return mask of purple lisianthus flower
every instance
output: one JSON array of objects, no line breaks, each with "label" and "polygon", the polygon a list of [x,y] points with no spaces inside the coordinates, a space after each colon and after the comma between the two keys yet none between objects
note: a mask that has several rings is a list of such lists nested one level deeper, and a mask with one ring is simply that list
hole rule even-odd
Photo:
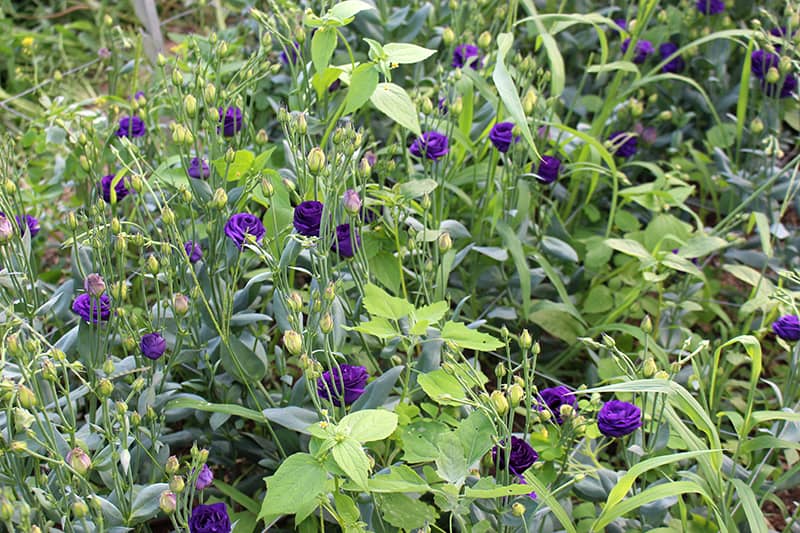
[{"label": "purple lisianthus flower", "polygon": [[708,15],[713,15],[721,13],[725,11],[725,5],[723,0],[696,0],[696,6],[697,10],[703,14]]},{"label": "purple lisianthus flower", "polygon": [[[653,54],[655,50],[652,43],[646,40],[638,40],[634,49],[634,54],[632,59],[634,63],[639,64],[644,63],[649,55]],[[631,39],[629,38],[623,41],[621,45],[621,49],[623,53],[627,52]]]},{"label": "purple lisianthus flower", "polygon": [[194,264],[199,261],[203,258],[203,252],[200,243],[190,240],[184,244],[184,249],[186,254],[189,259],[190,263]]},{"label": "purple lisianthus flower", "polygon": [[186,173],[191,177],[197,179],[204,178],[208,178],[210,174],[210,169],[207,160],[195,157],[190,161],[190,165]]},{"label": "purple lisianthus flower", "polygon": [[324,207],[323,203],[316,201],[303,201],[294,209],[293,225],[297,233],[308,237],[319,236],[321,220]]},{"label": "purple lisianthus flower", "polygon": [[140,343],[140,348],[143,355],[152,360],[157,360],[163,355],[166,349],[166,341],[158,332],[152,332],[142,336]]},{"label": "purple lisianthus flower", "polygon": [[800,340],[800,318],[795,315],[784,315],[774,322],[772,324],[772,328],[775,334],[783,340],[792,342]]},{"label": "purple lisianthus flower", "polygon": [[327,93],[332,93],[339,89],[341,82],[338,78],[332,82],[328,87],[327,91],[329,92]]},{"label": "purple lisianthus flower", "polygon": [[598,413],[597,418],[598,428],[603,435],[609,437],[621,437],[630,434],[642,425],[640,408],[628,402],[612,400],[603,405]]},{"label": "purple lisianthus flower", "polygon": [[438,99],[437,107],[439,111],[442,115],[447,115],[449,111],[449,108],[447,104],[447,100],[446,97],[442,97]]},{"label": "purple lisianthus flower", "polygon": [[[685,62],[682,56],[678,55],[668,61],[661,69],[662,72],[667,73],[677,73],[683,71],[685,67]],[[675,53],[680,48],[676,44],[669,42],[659,45],[659,53],[662,60],[665,60]]]},{"label": "purple lisianthus flower", "polygon": [[336,227],[336,233],[334,242],[331,247],[331,249],[337,252],[342,257],[349,258],[353,257],[356,249],[360,247],[361,243],[360,235],[357,230],[354,233],[355,240],[351,239],[350,224],[341,224]]},{"label": "purple lisianthus flower", "polygon": [[490,140],[497,150],[505,154],[509,149],[512,143],[517,141],[520,137],[514,138],[513,134],[514,124],[510,122],[498,122],[491,129],[488,136]]},{"label": "purple lisianthus flower", "polygon": [[214,479],[214,475],[212,471],[207,464],[203,464],[203,465],[199,473],[195,484],[196,490],[201,491],[208,487],[212,484]]},{"label": "purple lisianthus flower", "polygon": [[560,426],[563,422],[560,411],[561,405],[569,405],[574,408],[577,404],[576,398],[566,386],[556,386],[558,387],[547,388],[540,391],[540,397],[544,405],[540,406],[540,410],[548,409],[556,421]]},{"label": "purple lisianthus flower", "polygon": [[609,140],[613,145],[612,149],[614,154],[620,157],[629,158],[635,154],[637,150],[637,137],[634,135],[627,132],[618,131],[613,133],[609,136]]},{"label": "purple lisianthus flower", "polygon": [[337,368],[324,372],[321,377],[317,379],[317,391],[320,398],[331,400],[335,406],[340,406],[342,398],[345,405],[349,405],[356,401],[364,392],[369,375],[365,367],[354,365],[342,364]]},{"label": "purple lisianthus flower", "polygon": [[[115,177],[114,173],[109,175],[105,175],[101,180],[101,193],[103,200],[107,203],[111,204],[111,188]],[[127,188],[125,183],[126,181],[123,176],[114,186],[116,202],[120,201],[128,195],[131,191]]]},{"label": "purple lisianthus flower", "polygon": [[139,116],[129,116],[125,115],[120,119],[118,128],[116,132],[116,137],[129,137],[133,138],[137,137],[141,137],[145,135],[146,129],[144,121]]},{"label": "purple lisianthus flower", "polygon": [[230,533],[232,528],[225,503],[220,502],[215,504],[207,505],[199,504],[194,507],[188,522],[190,533]]},{"label": "purple lisianthus flower", "polygon": [[282,63],[287,66],[296,64],[298,59],[298,54],[300,49],[300,45],[296,40],[285,50],[280,52],[279,58]]},{"label": "purple lisianthus flower", "polygon": [[536,163],[533,164],[531,171],[537,173],[537,179],[540,183],[547,184],[551,184],[557,180],[560,170],[561,162],[558,158],[548,155],[544,155],[539,163],[538,170],[535,168]]},{"label": "purple lisianthus flower", "polygon": [[761,80],[761,87],[765,94],[771,97],[788,98],[797,91],[798,83],[797,77],[789,73],[782,83],[770,83],[766,81],[766,79]]},{"label": "purple lisianthus flower", "polygon": [[[615,19],[613,20],[615,24],[621,28],[622,30],[627,31],[628,27],[628,25],[627,20],[623,18],[618,18],[620,19]],[[620,33],[616,28],[612,28],[613,31],[618,34]]]},{"label": "purple lisianthus flower", "polygon": [[91,296],[90,294],[84,293],[76,297],[72,306],[72,311],[78,315],[88,323],[96,324],[102,321],[107,321],[110,316],[110,300],[107,294],[103,294],[98,297]]},{"label": "purple lisianthus flower", "polygon": [[751,73],[760,80],[764,80],[770,68],[774,67],[777,68],[779,64],[780,59],[778,55],[764,50],[756,50],[751,53]]},{"label": "purple lisianthus flower", "polygon": [[452,67],[457,68],[462,68],[468,64],[475,71],[478,67],[480,62],[479,59],[479,50],[477,46],[470,44],[463,44],[455,47],[453,56]]},{"label": "purple lisianthus flower", "polygon": [[242,112],[240,108],[234,106],[230,106],[226,109],[220,107],[218,110],[220,118],[219,119],[222,126],[222,132],[225,137],[231,137],[241,130],[243,126]]},{"label": "purple lisianthus flower", "polygon": [[[521,476],[527,469],[531,467],[538,458],[538,454],[527,442],[512,435],[508,465],[510,472],[516,476]],[[492,458],[497,468],[505,468],[506,464],[505,451],[505,443],[501,440],[501,444],[496,446],[492,450]]]},{"label": "purple lisianthus flower", "polygon": [[30,232],[31,238],[35,237],[40,231],[40,227],[38,219],[31,215],[24,214],[22,215],[17,215],[15,218],[18,226],[22,235],[26,230]]},{"label": "purple lisianthus flower", "polygon": [[249,213],[238,213],[231,216],[225,226],[224,232],[235,244],[241,250],[246,240],[246,235],[252,235],[256,242],[260,242],[266,232],[265,228],[261,220],[257,217]]},{"label": "purple lisianthus flower", "polygon": [[424,157],[435,161],[443,157],[449,153],[449,141],[447,136],[435,131],[426,131],[421,136],[414,140],[409,149],[412,155],[419,157]]}]

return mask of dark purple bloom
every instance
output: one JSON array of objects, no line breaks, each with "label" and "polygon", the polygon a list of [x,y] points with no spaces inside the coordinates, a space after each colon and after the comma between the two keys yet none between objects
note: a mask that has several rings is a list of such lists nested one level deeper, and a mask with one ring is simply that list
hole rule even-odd
[{"label": "dark purple bloom", "polygon": [[328,87],[327,91],[329,92],[327,93],[332,93],[336,91],[340,87],[341,83],[341,82],[338,78],[332,82]]},{"label": "dark purple bloom", "polygon": [[296,40],[287,48],[288,52],[286,51],[281,51],[279,58],[282,63],[287,66],[296,64],[298,59],[298,53],[300,49],[300,44]]},{"label": "dark purple bloom", "polygon": [[633,134],[621,131],[617,131],[610,135],[609,140],[612,144],[612,153],[620,157],[628,158],[634,155],[637,150],[637,137]]},{"label": "dark purple bloom", "polygon": [[539,164],[538,170],[535,170],[535,163],[534,163],[531,171],[537,173],[537,180],[541,183],[546,184],[550,184],[556,181],[560,172],[561,161],[557,158],[552,156],[544,155]]},{"label": "dark purple bloom", "polygon": [[208,178],[210,174],[210,169],[208,164],[206,160],[195,157],[190,161],[190,165],[186,173],[191,177],[197,179],[204,178]]},{"label": "dark purple bloom", "polygon": [[158,332],[152,332],[142,336],[140,343],[140,348],[143,355],[152,360],[157,360],[163,355],[166,349],[166,341]]},{"label": "dark purple bloom", "polygon": [[208,487],[212,484],[214,479],[214,475],[212,471],[207,464],[203,464],[195,484],[196,490],[201,491]]},{"label": "dark purple bloom", "polygon": [[353,257],[355,251],[361,244],[360,236],[357,230],[354,233],[355,243],[351,237],[350,224],[342,224],[336,227],[336,231],[335,240],[331,247],[332,250],[337,251],[340,256],[347,258]]},{"label": "dark purple bloom", "polygon": [[88,323],[96,324],[99,322],[108,320],[110,316],[110,300],[107,294],[103,294],[97,298],[84,293],[76,297],[72,306],[72,311],[78,315]]},{"label": "dark purple bloom", "polygon": [[432,160],[437,160],[449,153],[449,142],[447,136],[435,131],[426,131],[421,136],[414,140],[409,149],[412,155],[419,157],[425,157]]},{"label": "dark purple bloom", "polygon": [[721,13],[725,10],[725,5],[723,0],[696,0],[696,6],[697,10],[706,15],[713,15]]},{"label": "dark purple bloom", "polygon": [[343,399],[345,405],[349,405],[356,401],[364,392],[369,375],[365,367],[345,364],[342,364],[337,368],[324,372],[321,377],[317,379],[317,390],[319,397],[331,400],[336,407],[341,405],[341,399]]},{"label": "dark purple bloom", "polygon": [[[646,40],[638,40],[634,49],[634,54],[632,59],[634,63],[639,64],[644,63],[649,55],[653,54],[655,50],[651,42]],[[631,39],[629,38],[623,41],[621,47],[623,54],[627,51]]]},{"label": "dark purple bloom", "polygon": [[779,88],[779,83],[770,83],[765,80],[767,79],[761,80],[761,86],[766,95],[772,97],[787,98],[797,91],[798,81],[794,75],[788,74]]},{"label": "dark purple bloom", "polygon": [[784,340],[793,342],[800,340],[800,319],[795,315],[785,315],[776,320],[772,325],[772,329],[777,336]]},{"label": "dark purple bloom", "polygon": [[519,139],[517,136],[516,140],[513,135],[514,124],[510,122],[501,122],[495,124],[491,129],[488,136],[490,140],[497,150],[505,154],[509,150],[511,143]]},{"label": "dark purple bloom", "polygon": [[[678,55],[667,62],[661,69],[662,72],[669,73],[677,73],[683,71],[685,67],[685,62],[682,56]],[[665,60],[675,53],[680,48],[676,44],[669,42],[659,45],[659,53],[662,60]]]},{"label": "dark purple bloom", "polygon": [[603,405],[597,416],[598,428],[603,435],[609,437],[621,437],[630,434],[642,425],[640,408],[628,402],[612,400]]},{"label": "dark purple bloom", "polygon": [[[111,190],[112,184],[116,176],[112,174],[110,175],[105,175],[101,180],[101,194],[104,201],[110,204],[111,202]],[[126,180],[123,176],[114,186],[116,202],[120,201],[130,193],[125,184]]]},{"label": "dark purple bloom", "polygon": [[188,522],[190,533],[230,533],[232,527],[227,512],[225,503],[219,501],[219,503],[208,505],[199,504],[194,507]]},{"label": "dark purple bloom", "polygon": [[233,136],[242,129],[243,125],[242,111],[237,107],[231,106],[226,109],[220,107],[218,110],[220,117],[219,119],[222,124],[222,132],[225,137],[231,137]]},{"label": "dark purple bloom", "polygon": [[470,44],[463,44],[455,47],[453,57],[452,66],[456,68],[462,68],[467,65],[468,65],[474,70],[478,68],[480,62],[479,59],[479,50],[477,46]]},{"label": "dark purple bloom", "polygon": [[562,405],[569,405],[574,408],[577,404],[576,398],[566,386],[559,386],[543,389],[540,393],[541,400],[545,404],[539,409],[547,408],[551,413],[556,421],[559,425],[563,423],[560,410]]},{"label": "dark purple bloom", "polygon": [[265,228],[261,220],[257,217],[249,213],[238,213],[231,216],[224,228],[225,233],[236,245],[241,250],[246,240],[246,235],[252,235],[258,243],[266,232]]},{"label": "dark purple bloom", "polygon": [[[627,21],[626,19],[622,18],[618,19],[614,19],[614,23],[618,26],[623,30],[627,31],[628,26]],[[617,28],[612,28],[615,33],[620,33],[615,29]]]},{"label": "dark purple bloom", "polygon": [[751,73],[760,80],[764,80],[770,68],[777,68],[780,60],[778,55],[764,50],[756,50],[751,53]]},{"label": "dark purple bloom", "polygon": [[116,132],[116,137],[140,137],[145,135],[146,129],[144,121],[139,116],[123,116],[120,120],[118,129]]},{"label": "dark purple bloom", "polygon": [[[510,472],[516,476],[521,476],[527,469],[531,467],[538,458],[538,454],[527,442],[522,439],[512,436],[508,465]],[[499,445],[495,446],[492,450],[492,458],[497,468],[505,468],[506,464],[504,441]]]},{"label": "dark purple bloom", "polygon": [[293,221],[293,225],[297,233],[308,237],[319,236],[321,220],[324,206],[321,202],[315,201],[304,201],[297,206],[294,211]]},{"label": "dark purple bloom", "polygon": [[18,226],[20,230],[21,234],[24,234],[26,229],[30,232],[31,238],[35,237],[39,233],[40,229],[39,221],[31,215],[17,215],[15,218]]},{"label": "dark purple bloom", "polygon": [[190,240],[185,243],[184,248],[185,252],[188,257],[190,262],[193,264],[199,261],[203,258],[203,252],[200,243]]}]

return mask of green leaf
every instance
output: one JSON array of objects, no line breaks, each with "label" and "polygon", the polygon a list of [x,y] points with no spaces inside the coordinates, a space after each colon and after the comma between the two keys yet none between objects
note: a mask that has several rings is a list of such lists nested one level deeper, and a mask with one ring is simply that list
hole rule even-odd
[{"label": "green leaf", "polygon": [[752,533],[768,533],[767,522],[760,508],[755,495],[751,487],[747,485],[744,481],[734,478],[732,481],[743,507],[748,522],[749,528]]},{"label": "green leaf", "polygon": [[429,485],[412,469],[405,465],[397,465],[392,467],[388,473],[384,474],[376,474],[368,483],[370,493],[390,493],[401,492],[405,493],[414,492],[423,493],[430,490]]},{"label": "green leaf", "polygon": [[286,428],[305,434],[309,434],[309,427],[319,422],[319,416],[316,411],[295,406],[290,406],[292,405],[278,408],[268,408],[263,410],[264,418],[270,421],[278,424]]},{"label": "green leaf", "polygon": [[535,25],[543,44],[550,64],[551,80],[550,94],[555,97],[559,97],[563,91],[565,86],[565,70],[564,61],[554,37],[549,33],[542,23],[534,2],[531,0],[523,0],[523,5],[528,12]]},{"label": "green leaf", "polygon": [[267,494],[263,501],[259,518],[270,516],[296,513],[304,507],[314,503],[319,495],[324,492],[327,475],[326,469],[311,455],[304,453],[297,453],[287,458],[273,475],[267,478]]},{"label": "green leaf", "polygon": [[531,284],[531,277],[525,253],[520,239],[513,229],[500,220],[497,224],[497,230],[502,237],[505,245],[511,254],[520,280],[520,294],[523,313],[526,317],[528,315],[530,306]]},{"label": "green leaf", "polygon": [[232,163],[228,164],[224,158],[216,159],[212,163],[218,175],[225,177],[229,181],[237,181],[243,178],[245,174],[249,171],[255,160],[255,155],[251,152],[247,150],[239,150],[234,153],[234,158]]},{"label": "green leaf", "polygon": [[516,496],[530,493],[534,491],[530,486],[522,484],[515,484],[507,486],[499,486],[488,489],[478,489],[467,487],[465,490],[464,496],[468,498],[482,498],[484,499],[501,497]]},{"label": "green leaf", "polygon": [[436,51],[412,44],[404,43],[388,43],[382,47],[389,62],[399,64],[414,64],[422,61],[433,55]]},{"label": "green leaf", "polygon": [[407,93],[404,89],[392,83],[384,82],[377,85],[371,94],[370,100],[376,108],[385,114],[390,118],[416,135],[422,135],[417,112],[413,102]]},{"label": "green leaf", "polygon": [[357,66],[351,76],[349,88],[345,100],[345,105],[344,114],[350,113],[359,109],[368,101],[375,91],[379,80],[378,72],[373,64],[369,63]]},{"label": "green leaf", "polygon": [[312,78],[312,85],[317,94],[317,97],[321,99],[324,94],[335,80],[339,78],[343,70],[333,67],[329,67],[321,72],[316,72]]},{"label": "green leaf", "polygon": [[615,250],[630,256],[636,257],[640,259],[653,261],[653,258],[649,251],[646,250],[642,244],[637,241],[630,239],[606,239],[605,244]]},{"label": "green leaf", "polygon": [[442,340],[452,342],[461,348],[472,349],[478,351],[490,351],[498,349],[504,346],[504,343],[489,334],[479,332],[476,330],[468,328],[465,324],[457,322],[448,321],[442,326],[441,335]]},{"label": "green leaf", "polygon": [[360,489],[366,491],[367,487],[370,465],[369,461],[359,442],[352,438],[345,438],[332,447],[331,452],[336,463]]},{"label": "green leaf", "polygon": [[435,522],[438,517],[436,510],[432,507],[419,500],[413,499],[406,495],[402,494],[382,494],[375,497],[379,503],[378,507],[384,520],[391,525],[404,531],[410,531],[425,527],[427,525]]},{"label": "green leaf", "polygon": [[493,437],[496,433],[495,428],[488,416],[481,411],[476,410],[460,423],[455,433],[462,445],[465,454],[465,458],[468,466],[471,466],[490,450],[494,444]]},{"label": "green leaf", "polygon": [[553,495],[551,491],[533,475],[530,469],[524,475],[526,482],[537,495],[537,499],[545,506],[549,508],[551,512],[561,524],[568,533],[578,533],[569,515],[564,508]]},{"label": "green leaf", "polygon": [[219,343],[220,358],[222,365],[229,374],[243,383],[261,380],[266,375],[267,369],[267,364],[266,357],[262,354],[258,354],[246,346],[242,342],[238,337],[230,336],[228,339],[229,348],[224,342]]},{"label": "green leaf", "polygon": [[404,365],[398,365],[389,369],[380,376],[368,384],[364,392],[351,406],[351,412],[380,407],[385,403],[405,367]]},{"label": "green leaf", "polygon": [[218,490],[226,496],[240,505],[255,515],[258,515],[259,511],[259,505],[257,501],[230,485],[218,479],[214,479],[214,488]]},{"label": "green leaf", "polygon": [[343,431],[352,438],[362,443],[376,441],[384,439],[393,433],[397,426],[398,422],[398,417],[395,413],[381,409],[367,409],[352,413],[344,417],[338,424],[338,428]]},{"label": "green leaf", "polygon": [[534,153],[539,156],[528,124],[527,117],[523,109],[517,90],[516,86],[504,63],[506,55],[510,49],[513,43],[513,36],[509,33],[502,33],[497,37],[498,52],[496,65],[492,77],[501,99],[508,112],[514,119],[515,125],[520,128],[522,135]]},{"label": "green leaf", "polygon": [[708,142],[714,147],[727,148],[733,145],[736,140],[736,127],[734,124],[724,123],[713,126],[709,129],[706,134]]},{"label": "green leaf", "polygon": [[188,408],[207,412],[228,414],[263,423],[265,417],[257,411],[233,404],[214,404],[203,400],[183,397],[170,400],[165,406],[165,410]]},{"label": "green leaf", "polygon": [[449,482],[457,487],[461,487],[469,474],[468,469],[468,465],[464,453],[463,447],[457,435],[451,432],[443,434],[438,444],[440,452],[439,456],[435,462],[437,469],[437,474]]},{"label": "green leaf", "polygon": [[414,311],[414,306],[404,299],[391,296],[378,286],[370,283],[365,287],[363,303],[370,315],[394,320],[398,320],[410,314]]},{"label": "green leaf", "polygon": [[336,46],[337,40],[337,34],[335,28],[323,28],[317,30],[314,34],[311,45],[312,62],[317,73],[323,73],[327,68]]},{"label": "green leaf", "polygon": [[410,424],[401,428],[400,434],[402,443],[402,449],[404,453],[403,460],[410,463],[428,462],[436,459],[439,454],[439,450],[436,444],[439,440],[440,435],[449,431],[448,427],[441,422],[429,420],[421,420]]},{"label": "green leaf", "polygon": [[449,303],[443,300],[444,301],[439,301],[415,310],[413,311],[412,316],[418,321],[426,321],[430,324],[434,324],[443,318],[446,313],[450,308]]},{"label": "green leaf", "polygon": [[375,9],[374,6],[361,0],[346,0],[339,3],[332,7],[329,13],[340,20],[346,20],[365,10]]},{"label": "green leaf", "polygon": [[438,184],[434,179],[420,179],[416,180],[412,179],[399,185],[399,193],[408,198],[417,198],[433,192],[437,188]]},{"label": "green leaf", "polygon": [[648,503],[664,498],[689,493],[697,493],[705,497],[708,504],[713,504],[704,489],[696,483],[691,481],[674,481],[652,486],[622,501],[616,505],[604,508],[601,514],[597,519],[592,526],[592,531],[600,531],[617,518],[636,510]]},{"label": "green leaf", "polygon": [[705,235],[699,235],[689,239],[687,243],[679,248],[677,255],[691,259],[705,256],[716,251],[729,246],[728,242],[722,238]]},{"label": "green leaf", "polygon": [[134,489],[134,497],[131,506],[130,517],[126,525],[135,525],[151,518],[159,512],[159,498],[161,493],[169,488],[169,485],[165,483],[157,483],[152,485],[142,486],[136,486]]},{"label": "green leaf", "polygon": [[442,405],[448,405],[461,406],[466,398],[466,394],[458,380],[441,369],[424,374],[418,375],[418,383],[425,393],[433,400]]},{"label": "green leaf", "polygon": [[360,323],[358,326],[352,327],[345,327],[345,329],[356,331],[377,337],[384,340],[390,339],[402,335],[395,326],[386,319],[378,316],[369,321]]}]

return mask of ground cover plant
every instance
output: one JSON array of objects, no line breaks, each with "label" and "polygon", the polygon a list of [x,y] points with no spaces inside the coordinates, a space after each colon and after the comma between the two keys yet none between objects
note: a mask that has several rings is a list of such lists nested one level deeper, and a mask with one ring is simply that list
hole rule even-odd
[{"label": "ground cover plant", "polygon": [[571,0],[412,0],[143,2],[0,2],[0,100],[5,131],[0,142],[0,522],[7,531],[249,533],[255,531],[401,532],[798,531],[800,464],[798,168],[800,4],[794,1],[652,0],[624,3]]}]

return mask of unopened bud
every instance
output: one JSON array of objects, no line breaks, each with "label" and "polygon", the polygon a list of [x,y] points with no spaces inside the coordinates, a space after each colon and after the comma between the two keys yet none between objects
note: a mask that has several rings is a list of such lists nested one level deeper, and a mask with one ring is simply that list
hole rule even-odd
[{"label": "unopened bud", "polygon": [[169,490],[164,490],[161,494],[159,500],[159,507],[165,514],[169,514],[173,513],[176,509],[177,505],[177,499],[176,494]]},{"label": "unopened bud", "polygon": [[643,332],[647,334],[649,334],[653,331],[653,327],[652,320],[649,315],[646,315],[642,321],[640,326]]},{"label": "unopened bud", "polygon": [[146,265],[149,272],[154,275],[158,274],[159,270],[159,264],[158,260],[154,255],[150,255],[147,260]]},{"label": "unopened bud", "polygon": [[104,378],[98,382],[97,386],[96,391],[97,396],[101,399],[107,398],[113,393],[114,387],[110,380]]},{"label": "unopened bud", "polygon": [[303,345],[303,339],[301,335],[297,332],[293,330],[287,330],[283,336],[283,342],[289,353],[296,356],[301,354]]},{"label": "unopened bud", "polygon": [[515,407],[520,404],[525,395],[524,389],[517,383],[515,383],[509,387],[508,392],[508,396],[512,407]]},{"label": "unopened bud", "polygon": [[770,67],[768,70],[765,78],[768,83],[773,83],[773,84],[778,82],[780,78],[780,74],[778,70],[774,67]]},{"label": "unopened bud", "polygon": [[308,127],[306,118],[304,113],[300,113],[297,117],[294,124],[296,133],[304,136],[307,132]]},{"label": "unopened bud", "polygon": [[319,323],[320,329],[324,334],[329,334],[333,330],[334,324],[332,317],[330,313],[325,313],[321,318]]},{"label": "unopened bud", "polygon": [[197,101],[195,97],[191,94],[187,94],[184,98],[184,109],[186,113],[189,117],[195,117],[197,110]]},{"label": "unopened bud", "polygon": [[343,198],[343,205],[344,209],[348,214],[353,215],[357,215],[360,211],[362,206],[362,202],[357,192],[353,189],[349,189],[344,192]]},{"label": "unopened bud", "polygon": [[180,293],[178,293],[173,296],[173,307],[174,311],[177,316],[184,316],[188,312],[189,306],[189,301],[187,297]]},{"label": "unopened bud", "polygon": [[656,379],[666,380],[669,379],[669,375],[666,371],[662,370],[656,372],[653,377]]},{"label": "unopened bud", "polygon": [[445,46],[450,46],[455,40],[455,33],[452,28],[446,27],[442,33],[442,41]]},{"label": "unopened bud", "polygon": [[318,147],[313,147],[309,152],[307,158],[307,163],[309,171],[314,175],[319,175],[322,170],[325,166],[326,160],[325,153]]},{"label": "unopened bud", "polygon": [[84,518],[89,514],[89,509],[86,503],[82,500],[78,500],[72,504],[71,509],[73,517],[79,520]]},{"label": "unopened bud", "polygon": [[226,191],[222,188],[217,188],[214,193],[213,197],[211,201],[211,207],[216,209],[220,209],[224,208],[227,204],[228,199]]},{"label": "unopened bud", "polygon": [[66,461],[72,469],[80,475],[84,475],[91,469],[92,463],[89,457],[82,448],[76,447],[69,451],[66,457]]},{"label": "unopened bud", "polygon": [[508,412],[509,406],[508,400],[507,400],[505,395],[499,390],[496,390],[491,393],[490,397],[491,403],[492,403],[497,414],[501,416]]},{"label": "unopened bud", "polygon": [[485,50],[488,49],[491,44],[492,40],[492,35],[487,31],[483,31],[478,38],[478,45],[480,48]]},{"label": "unopened bud", "polygon": [[512,514],[516,517],[522,517],[525,513],[525,509],[524,505],[518,502],[512,504],[511,508]]},{"label": "unopened bud", "polygon": [[649,378],[655,375],[658,370],[657,364],[652,357],[648,357],[645,361],[643,365],[643,375],[645,378]]},{"label": "unopened bud", "polygon": [[439,249],[442,253],[446,252],[452,248],[452,240],[450,235],[447,231],[440,234],[438,241],[438,245]]},{"label": "unopened bud", "polygon": [[303,307],[303,303],[302,298],[297,291],[292,291],[286,299],[286,303],[288,308],[293,312],[297,312],[301,311]]},{"label": "unopened bud", "polygon": [[185,482],[182,476],[176,475],[172,477],[169,483],[169,486],[172,491],[176,493],[179,493],[183,491],[185,487]]},{"label": "unopened bud", "polygon": [[763,122],[758,116],[751,121],[750,128],[753,133],[757,134],[761,133],[764,129],[765,127]]},{"label": "unopened bud", "polygon": [[267,132],[263,129],[261,129],[257,132],[256,136],[255,141],[257,145],[262,146],[268,143],[269,139]]},{"label": "unopened bud", "polygon": [[24,385],[19,385],[17,393],[18,400],[21,407],[28,409],[35,407],[38,403],[36,396],[31,389]]},{"label": "unopened bud", "polygon": [[521,333],[519,337],[519,343],[520,347],[524,350],[531,348],[533,342],[530,334],[526,328]]}]

